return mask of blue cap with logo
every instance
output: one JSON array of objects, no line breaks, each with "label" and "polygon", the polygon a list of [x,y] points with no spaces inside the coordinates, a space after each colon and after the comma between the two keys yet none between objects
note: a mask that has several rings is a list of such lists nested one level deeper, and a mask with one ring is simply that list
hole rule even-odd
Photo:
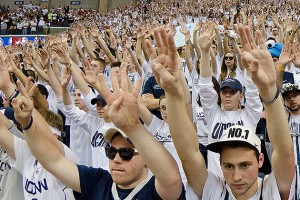
[{"label": "blue cap with logo", "polygon": [[234,78],[228,78],[222,81],[220,89],[222,90],[226,87],[228,87],[232,89],[232,90],[236,92],[238,91],[242,92],[243,90],[242,84],[236,79]]}]

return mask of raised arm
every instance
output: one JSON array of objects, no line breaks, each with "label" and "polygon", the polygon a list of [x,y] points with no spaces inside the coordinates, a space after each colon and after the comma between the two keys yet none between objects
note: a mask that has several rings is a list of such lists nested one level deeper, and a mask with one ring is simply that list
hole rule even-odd
[{"label": "raised arm", "polygon": [[103,89],[103,96],[110,107],[110,110],[108,114],[113,123],[119,128],[126,133],[136,148],[155,177],[155,187],[159,195],[163,199],[178,199],[181,193],[183,188],[177,164],[170,154],[145,128],[140,122],[138,112],[138,104],[137,100],[142,82],[141,78],[138,80],[131,94],[128,90],[128,80],[126,71],[122,69],[121,76],[121,85],[119,85],[116,75],[116,71],[112,69],[112,79],[113,93],[111,93],[102,76],[100,80],[101,86]]},{"label": "raised arm", "polygon": [[168,121],[172,138],[181,161],[189,183],[195,192],[201,197],[203,189],[207,176],[207,171],[205,162],[199,150],[197,134],[185,108],[185,103],[183,91],[180,81],[180,72],[178,66],[177,53],[175,43],[172,35],[166,33],[164,28],[155,29],[155,39],[158,47],[158,57],[152,61],[152,66],[154,75],[159,84],[165,91],[167,99],[167,103]]},{"label": "raised arm", "polygon": [[25,137],[30,149],[32,153],[43,166],[45,169],[51,173],[62,182],[62,183],[80,193],[80,186],[78,170],[76,165],[64,157],[64,152],[62,144],[59,142],[51,131],[49,126],[43,118],[33,107],[31,99],[28,95],[29,89],[28,85],[26,83],[25,89],[21,87],[17,87],[20,91],[21,97],[17,99],[13,99],[12,104],[15,110],[15,117],[22,127],[27,127],[28,129],[24,131]]},{"label": "raised arm", "polygon": [[295,173],[294,147],[292,142],[291,135],[282,100],[280,96],[280,90],[276,85],[275,67],[272,58],[265,45],[263,37],[260,31],[256,31],[256,40],[258,41],[259,47],[255,44],[254,38],[252,35],[249,27],[238,26],[238,28],[241,41],[245,51],[242,58],[244,66],[245,66],[253,81],[257,86],[265,108],[266,114],[268,134],[273,148],[272,159],[272,165],[278,188],[280,193],[281,199],[288,199],[289,197],[291,186]]}]

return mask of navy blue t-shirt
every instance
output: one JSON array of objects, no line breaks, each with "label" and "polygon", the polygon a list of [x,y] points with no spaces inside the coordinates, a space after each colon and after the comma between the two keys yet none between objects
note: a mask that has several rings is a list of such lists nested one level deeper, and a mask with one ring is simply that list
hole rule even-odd
[{"label": "navy blue t-shirt", "polygon": [[[164,91],[156,81],[154,76],[151,76],[145,83],[143,90],[143,94],[153,94],[153,95],[155,99],[159,99],[164,93]],[[162,119],[161,114],[159,110],[152,110],[151,113],[155,115],[157,117],[161,119]]]},{"label": "navy blue t-shirt", "polygon": [[[77,165],[79,173],[81,191],[82,195],[82,199],[95,200],[113,200],[113,196],[111,190],[113,182],[112,178],[109,172],[100,168],[89,167],[81,165]],[[146,200],[160,200],[162,199],[158,194],[155,188],[155,177],[153,176],[143,188],[135,195],[133,199]],[[130,193],[134,189],[128,190],[121,189],[117,187],[118,195],[121,199],[125,199]],[[185,200],[185,191],[183,187],[179,200]]]}]

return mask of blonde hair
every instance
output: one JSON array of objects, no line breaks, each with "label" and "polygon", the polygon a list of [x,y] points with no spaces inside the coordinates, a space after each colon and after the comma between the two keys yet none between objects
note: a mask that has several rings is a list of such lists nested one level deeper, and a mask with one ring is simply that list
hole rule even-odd
[{"label": "blonde hair", "polygon": [[228,70],[226,64],[225,65],[225,60],[226,54],[230,53],[233,54],[234,60],[234,64],[232,69],[229,75],[230,78],[232,78],[236,76],[236,73],[237,65],[235,52],[231,51],[229,51],[225,53],[224,56],[221,67],[220,81],[222,81],[227,78],[227,74]]},{"label": "blonde hair", "polygon": [[55,113],[50,110],[42,109],[40,109],[39,112],[49,125],[50,126],[51,126],[59,130],[59,131],[63,131],[63,121],[61,116]]}]

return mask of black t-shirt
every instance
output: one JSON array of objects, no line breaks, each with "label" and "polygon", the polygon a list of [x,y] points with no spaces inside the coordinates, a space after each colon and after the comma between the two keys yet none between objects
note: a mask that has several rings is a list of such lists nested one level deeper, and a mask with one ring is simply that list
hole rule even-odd
[{"label": "black t-shirt", "polygon": [[[109,172],[100,168],[94,168],[81,165],[77,165],[79,173],[81,191],[82,195],[82,199],[95,200],[113,200],[113,196],[111,190],[113,182],[111,176]],[[155,177],[153,176],[143,188],[135,195],[133,199],[138,200],[136,199],[143,200],[160,200],[162,199],[158,194],[155,188]],[[132,190],[127,190],[121,189],[117,187],[118,195],[121,199],[125,199],[129,195]],[[184,187],[182,185],[182,192],[179,200],[186,200]]]}]

